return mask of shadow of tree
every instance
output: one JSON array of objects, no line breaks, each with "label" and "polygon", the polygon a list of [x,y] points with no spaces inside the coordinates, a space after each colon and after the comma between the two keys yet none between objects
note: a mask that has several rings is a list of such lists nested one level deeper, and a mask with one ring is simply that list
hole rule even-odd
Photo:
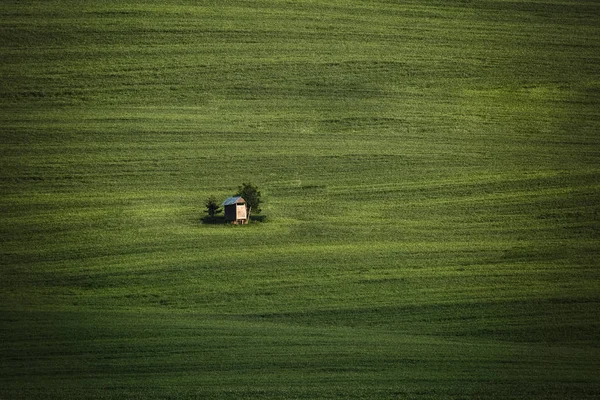
[{"label": "shadow of tree", "polygon": [[[220,224],[227,224],[225,217],[221,215],[222,216],[205,216],[200,219],[200,222],[203,224],[219,225]],[[254,215],[250,217],[251,223],[258,222],[263,223],[267,221],[267,216],[263,215]]]},{"label": "shadow of tree", "polygon": [[263,215],[251,215],[250,220],[253,222],[266,222],[267,220],[267,216]]},{"label": "shadow of tree", "polygon": [[201,223],[204,224],[224,224],[225,222],[225,217],[223,216],[206,216],[202,218],[201,219]]}]

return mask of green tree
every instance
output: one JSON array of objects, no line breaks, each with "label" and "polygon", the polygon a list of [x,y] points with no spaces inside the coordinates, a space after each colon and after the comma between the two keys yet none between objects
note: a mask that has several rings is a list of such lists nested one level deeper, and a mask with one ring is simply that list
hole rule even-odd
[{"label": "green tree", "polygon": [[251,183],[244,183],[238,187],[238,193],[237,195],[242,197],[246,202],[247,216],[249,222],[252,212],[259,214],[261,211],[260,207],[261,199],[261,193],[256,186]]},{"label": "green tree", "polygon": [[213,218],[222,211],[219,204],[214,196],[210,196],[205,202],[206,210],[205,212],[207,213],[209,218]]}]

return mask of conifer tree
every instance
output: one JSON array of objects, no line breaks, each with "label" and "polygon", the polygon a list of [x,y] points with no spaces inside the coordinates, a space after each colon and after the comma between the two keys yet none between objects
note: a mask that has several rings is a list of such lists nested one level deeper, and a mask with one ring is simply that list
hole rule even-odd
[{"label": "conifer tree", "polygon": [[214,196],[210,196],[206,201],[205,203],[206,211],[204,211],[208,214],[209,218],[213,218],[222,211],[219,204]]}]

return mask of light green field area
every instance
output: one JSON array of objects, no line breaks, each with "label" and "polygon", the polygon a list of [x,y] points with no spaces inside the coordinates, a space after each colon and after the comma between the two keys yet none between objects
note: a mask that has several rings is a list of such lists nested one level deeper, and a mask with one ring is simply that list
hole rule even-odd
[{"label": "light green field area", "polygon": [[[389,1],[330,1],[55,1],[3,1],[0,11],[0,399],[249,398],[591,399],[600,397],[600,6],[596,1],[555,0]],[[243,226],[201,225],[206,197],[213,195],[224,201],[243,182],[253,182],[262,190],[264,221]]]}]

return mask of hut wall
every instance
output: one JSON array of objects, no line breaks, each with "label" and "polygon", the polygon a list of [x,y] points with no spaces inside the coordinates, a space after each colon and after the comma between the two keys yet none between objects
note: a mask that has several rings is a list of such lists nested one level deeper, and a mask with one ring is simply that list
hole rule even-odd
[{"label": "hut wall", "polygon": [[229,205],[224,207],[224,212],[226,222],[227,221],[235,221],[237,218],[237,205],[233,204],[234,205]]},{"label": "hut wall", "polygon": [[236,207],[236,220],[242,219],[246,219],[247,217],[246,212],[246,208],[245,204],[237,204]]}]

